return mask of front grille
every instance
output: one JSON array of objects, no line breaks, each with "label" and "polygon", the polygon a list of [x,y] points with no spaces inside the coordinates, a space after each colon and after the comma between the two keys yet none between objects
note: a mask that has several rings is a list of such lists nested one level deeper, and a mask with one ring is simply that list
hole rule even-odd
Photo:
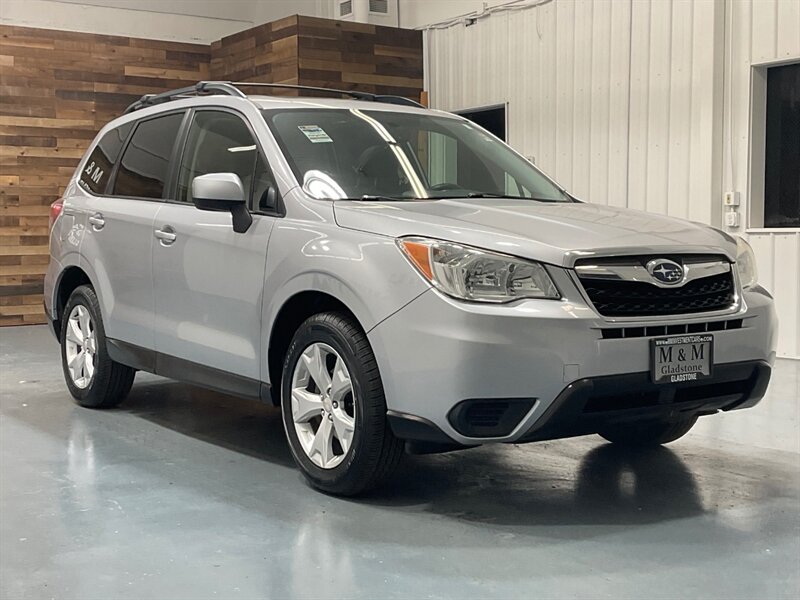
[{"label": "front grille", "polygon": [[[635,317],[676,315],[711,312],[731,308],[735,301],[735,287],[732,271],[689,281],[683,285],[672,287],[659,287],[645,281],[594,278],[587,275],[579,276],[583,288],[597,311],[602,315],[612,317]],[[681,261],[685,265],[697,261],[699,257],[686,257]],[[636,257],[637,264],[643,264],[651,257]]]}]

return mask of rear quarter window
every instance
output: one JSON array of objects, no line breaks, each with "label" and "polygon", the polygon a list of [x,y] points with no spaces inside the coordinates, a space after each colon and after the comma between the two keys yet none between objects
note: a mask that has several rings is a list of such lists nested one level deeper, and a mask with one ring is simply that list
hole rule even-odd
[{"label": "rear quarter window", "polygon": [[133,123],[127,123],[109,131],[103,136],[92,151],[81,171],[79,181],[94,194],[104,194],[114,166],[118,158],[120,151],[132,128]]}]

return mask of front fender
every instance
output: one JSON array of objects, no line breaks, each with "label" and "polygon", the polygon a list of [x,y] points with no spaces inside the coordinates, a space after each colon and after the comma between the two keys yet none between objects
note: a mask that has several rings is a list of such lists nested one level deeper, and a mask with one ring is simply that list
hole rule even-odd
[{"label": "front fender", "polygon": [[287,302],[299,293],[311,291],[321,292],[336,298],[352,312],[366,332],[427,290],[430,286],[416,272],[402,255],[393,238],[339,228],[334,222],[308,223],[285,219],[277,223],[269,244],[266,269],[264,305],[262,315],[263,334],[262,339],[262,373],[268,373],[267,362],[269,338],[278,315]]}]

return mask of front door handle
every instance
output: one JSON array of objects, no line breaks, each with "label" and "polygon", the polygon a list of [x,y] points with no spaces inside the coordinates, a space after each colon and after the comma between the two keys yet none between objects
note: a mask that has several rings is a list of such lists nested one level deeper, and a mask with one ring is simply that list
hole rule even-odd
[{"label": "front door handle", "polygon": [[173,228],[167,225],[160,229],[155,231],[155,237],[158,238],[163,246],[168,246],[175,242],[177,237],[175,233]]},{"label": "front door handle", "polygon": [[106,224],[102,214],[100,213],[96,213],[88,218],[88,221],[92,226],[95,231],[100,231]]}]

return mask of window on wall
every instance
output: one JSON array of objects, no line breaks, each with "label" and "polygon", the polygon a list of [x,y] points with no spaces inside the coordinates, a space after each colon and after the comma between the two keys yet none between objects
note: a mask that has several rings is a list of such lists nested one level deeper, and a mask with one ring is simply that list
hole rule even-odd
[{"label": "window on wall", "polygon": [[764,227],[800,227],[800,63],[768,68],[767,75],[766,123],[764,186]]},{"label": "window on wall", "polygon": [[457,113],[482,127],[500,139],[506,142],[506,107],[504,105],[497,107],[457,111]]}]

